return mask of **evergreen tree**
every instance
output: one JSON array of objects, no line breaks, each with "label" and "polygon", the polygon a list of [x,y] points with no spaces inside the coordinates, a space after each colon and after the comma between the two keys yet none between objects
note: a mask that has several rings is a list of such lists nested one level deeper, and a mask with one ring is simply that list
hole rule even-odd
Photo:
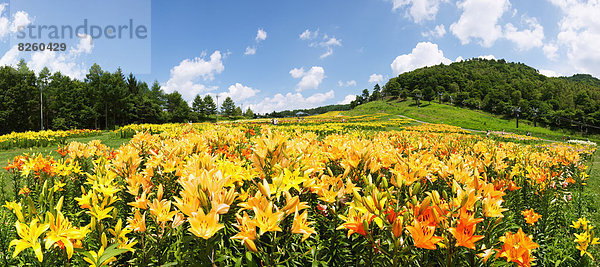
[{"label": "evergreen tree", "polygon": [[227,97],[224,101],[221,107],[221,111],[224,115],[228,116],[232,116],[235,115],[235,109],[236,107],[234,101],[229,97]]},{"label": "evergreen tree", "polygon": [[370,97],[368,89],[364,89],[362,92],[361,99],[362,97],[363,103],[365,103],[369,102]]},{"label": "evergreen tree", "polygon": [[251,119],[254,118],[255,114],[253,112],[250,108],[249,106],[248,108],[244,114],[244,117]]},{"label": "evergreen tree", "polygon": [[241,108],[241,106],[240,108],[239,106],[235,108],[234,112],[234,116],[242,116],[243,112]]},{"label": "evergreen tree", "polygon": [[370,97],[369,101],[376,101],[380,99],[381,95],[381,89],[379,85],[380,84],[376,84],[373,89],[373,91]]},{"label": "evergreen tree", "polygon": [[204,103],[207,116],[208,115],[215,115],[217,112],[217,107],[211,96],[207,94],[204,98]]},{"label": "evergreen tree", "polygon": [[192,109],[195,114],[200,118],[200,117],[204,117],[207,115],[205,103],[200,95],[196,95],[192,104]]},{"label": "evergreen tree", "polygon": [[166,95],[167,103],[167,109],[169,122],[176,122],[180,123],[187,122],[190,117],[190,109],[186,101],[182,97],[180,93],[176,91]]}]

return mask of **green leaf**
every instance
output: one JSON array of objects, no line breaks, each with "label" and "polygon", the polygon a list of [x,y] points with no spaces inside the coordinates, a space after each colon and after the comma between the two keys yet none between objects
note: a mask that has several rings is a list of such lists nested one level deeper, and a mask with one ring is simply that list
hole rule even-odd
[{"label": "green leaf", "polygon": [[235,265],[235,267],[240,267],[242,263],[243,257],[241,257],[237,259]]},{"label": "green leaf", "polygon": [[99,257],[97,266],[98,266],[105,264],[103,263],[111,258],[126,252],[128,252],[128,250],[127,249],[123,249],[115,248],[120,244],[114,244],[110,246],[109,246],[100,257]]}]

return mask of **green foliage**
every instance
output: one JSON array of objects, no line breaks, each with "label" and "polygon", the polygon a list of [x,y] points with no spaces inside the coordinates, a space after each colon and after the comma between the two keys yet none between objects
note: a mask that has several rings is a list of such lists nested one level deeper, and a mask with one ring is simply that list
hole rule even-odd
[{"label": "green foliage", "polygon": [[[178,101],[180,109],[167,108],[167,96],[156,81],[149,88],[147,83],[138,80],[131,74],[125,76],[120,68],[113,73],[104,70],[97,64],[92,65],[83,80],[72,79],[58,72],[52,74],[46,67],[37,75],[27,67],[25,62],[21,61],[16,68],[5,66],[0,68],[0,99],[0,126],[0,134],[8,133],[13,131],[20,132],[31,130],[39,130],[43,124],[44,129],[92,128],[114,129],[117,125],[122,125],[134,123],[154,123],[171,122],[172,118],[178,121],[188,121],[190,113],[186,114],[185,109]],[[42,108],[43,121],[40,123],[40,108]],[[171,114],[176,109],[180,114]]]},{"label": "green foliage", "polygon": [[255,116],[253,111],[252,111],[249,106],[248,108],[244,114],[243,113],[244,117],[245,117],[249,119],[255,118],[253,117]]},{"label": "green foliage", "polygon": [[217,107],[213,99],[210,95],[206,95],[204,98],[204,102],[206,114],[209,115],[213,115],[217,113]]},{"label": "green foliage", "polygon": [[235,112],[235,104],[233,100],[229,97],[227,97],[222,104],[221,108],[221,112],[226,116],[232,116],[236,115]]},{"label": "green foliage", "polygon": [[176,91],[166,95],[166,108],[170,116],[168,121],[177,122],[185,122],[189,120],[191,111],[187,103],[182,97],[179,92]]},{"label": "green foliage", "polygon": [[330,105],[309,109],[299,109],[282,111],[278,112],[274,112],[267,114],[269,118],[270,117],[280,118],[285,117],[293,117],[301,115],[302,116],[306,116],[319,114],[326,113],[332,111],[344,111],[352,109],[352,104],[340,104],[338,105]]},{"label": "green foliage", "polygon": [[[537,121],[547,126],[583,130],[589,125],[600,126],[600,80],[588,75],[579,74],[571,77],[552,78],[542,75],[535,69],[520,63],[508,63],[504,60],[471,59],[446,65],[441,64],[435,66],[422,68],[401,74],[389,80],[383,88],[383,95],[404,98],[407,90],[421,89],[424,101],[434,99],[435,90],[444,96],[439,98],[443,101],[453,100],[454,105],[476,109],[481,109],[496,114],[512,117],[512,107],[520,107],[522,111],[521,117],[532,120],[535,116]],[[531,112],[535,108],[537,112]],[[594,128],[597,132],[600,128]]]}]

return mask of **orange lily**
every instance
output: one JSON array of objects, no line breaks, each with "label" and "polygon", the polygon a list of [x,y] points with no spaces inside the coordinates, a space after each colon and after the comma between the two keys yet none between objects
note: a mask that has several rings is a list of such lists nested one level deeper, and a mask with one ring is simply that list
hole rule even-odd
[{"label": "orange lily", "polygon": [[415,247],[418,247],[432,250],[436,249],[435,244],[444,239],[438,236],[434,236],[435,226],[422,225],[418,220],[414,220],[414,225],[405,227],[411,234],[413,238]]}]

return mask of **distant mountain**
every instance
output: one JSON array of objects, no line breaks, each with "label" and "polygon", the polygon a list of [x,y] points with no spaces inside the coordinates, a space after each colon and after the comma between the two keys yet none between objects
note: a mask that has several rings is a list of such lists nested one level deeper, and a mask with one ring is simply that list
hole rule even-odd
[{"label": "distant mountain", "polygon": [[416,92],[426,101],[439,101],[440,96],[443,102],[452,102],[456,105],[513,117],[518,113],[521,118],[535,119],[547,125],[561,127],[574,127],[590,124],[600,126],[600,80],[587,74],[578,74],[571,77],[546,77],[533,68],[521,63],[510,63],[503,60],[472,59],[446,65],[442,64],[430,67],[425,67],[401,74],[397,77],[391,78],[382,89],[382,96],[404,98],[413,97]]},{"label": "distant mountain", "polygon": [[284,110],[286,111],[274,112],[265,114],[264,117],[278,118],[287,117],[306,116],[320,114],[332,111],[341,111],[350,110],[351,108],[349,104],[339,104],[337,105],[330,105],[318,107],[316,108],[306,109]]}]

